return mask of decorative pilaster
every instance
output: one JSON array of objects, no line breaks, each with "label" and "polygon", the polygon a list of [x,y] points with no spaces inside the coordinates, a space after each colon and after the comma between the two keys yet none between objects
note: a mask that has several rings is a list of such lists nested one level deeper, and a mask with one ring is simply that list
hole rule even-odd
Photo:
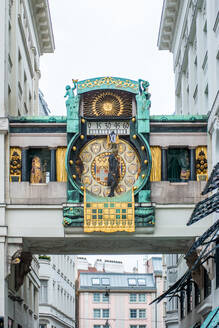
[{"label": "decorative pilaster", "polygon": [[29,181],[28,163],[28,148],[22,148],[21,155],[22,166],[21,169],[21,181],[26,182],[24,181]]},{"label": "decorative pilaster", "polygon": [[163,181],[167,181],[168,179],[168,173],[167,168],[168,170],[167,155],[167,148],[162,147],[161,152],[161,180]]},{"label": "decorative pilaster", "polygon": [[50,181],[56,181],[56,148],[53,148],[51,149],[50,150],[51,165],[50,170]]},{"label": "decorative pilaster", "polygon": [[190,179],[191,181],[195,181],[196,179],[196,151],[195,146],[194,148],[190,148],[190,160],[189,158],[190,162]]}]

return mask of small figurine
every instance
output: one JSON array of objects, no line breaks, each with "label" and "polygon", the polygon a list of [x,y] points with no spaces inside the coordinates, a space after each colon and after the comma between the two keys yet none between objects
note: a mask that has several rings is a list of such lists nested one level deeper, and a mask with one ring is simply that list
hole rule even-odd
[{"label": "small figurine", "polygon": [[34,156],[32,160],[32,165],[30,178],[30,182],[33,183],[42,183],[42,174],[41,161],[39,157],[38,156]]},{"label": "small figurine", "polygon": [[116,154],[112,154],[114,153],[110,154],[108,161],[109,165],[109,169],[107,181],[107,185],[110,186],[110,192],[108,196],[109,197],[114,197],[114,191],[118,184],[119,180],[119,165],[118,160],[115,155]]}]

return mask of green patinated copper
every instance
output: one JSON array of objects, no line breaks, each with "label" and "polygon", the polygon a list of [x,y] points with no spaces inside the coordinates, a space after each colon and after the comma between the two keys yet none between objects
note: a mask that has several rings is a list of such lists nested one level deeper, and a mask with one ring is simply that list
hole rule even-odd
[{"label": "green patinated copper", "polygon": [[150,129],[149,118],[149,111],[151,104],[150,98],[150,94],[148,92],[149,83],[148,82],[141,79],[140,78],[138,82],[139,84],[139,93],[136,97],[137,107],[137,129],[138,133],[149,133]]},{"label": "green patinated copper", "polygon": [[64,97],[68,97],[67,101],[66,99],[67,117],[67,133],[78,133],[79,131],[79,106],[80,96],[74,94],[74,90],[75,90],[77,86],[77,82],[73,82],[73,88],[71,88],[68,84],[66,87],[66,93]]},{"label": "green patinated copper", "polygon": [[195,122],[199,121],[203,122],[207,122],[208,116],[206,115],[154,115],[150,116],[150,121],[153,122]]},{"label": "green patinated copper", "polygon": [[77,84],[77,90],[78,94],[82,94],[86,92],[97,90],[106,89],[114,89],[126,91],[136,94],[138,94],[139,90],[138,86],[138,82],[137,82],[133,80],[115,77],[98,77],[100,78],[86,79],[88,80],[79,81]]},{"label": "green patinated copper", "polygon": [[10,122],[25,123],[66,123],[67,121],[67,117],[65,116],[15,116],[17,117],[10,116],[9,119]]}]

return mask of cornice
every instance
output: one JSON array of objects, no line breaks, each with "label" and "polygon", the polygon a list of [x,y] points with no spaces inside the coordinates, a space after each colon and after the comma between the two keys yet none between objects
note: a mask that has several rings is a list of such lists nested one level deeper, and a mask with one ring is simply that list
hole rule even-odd
[{"label": "cornice", "polygon": [[39,43],[40,51],[41,55],[44,53],[53,53],[55,48],[53,32],[51,19],[49,5],[48,0],[30,0],[30,1],[32,8],[32,15],[33,20],[35,23],[35,28],[36,30]]},{"label": "cornice", "polygon": [[176,23],[178,15],[180,1],[178,0],[164,0],[163,5],[160,25],[158,39],[158,43],[157,43],[159,50],[171,50],[173,37]]}]

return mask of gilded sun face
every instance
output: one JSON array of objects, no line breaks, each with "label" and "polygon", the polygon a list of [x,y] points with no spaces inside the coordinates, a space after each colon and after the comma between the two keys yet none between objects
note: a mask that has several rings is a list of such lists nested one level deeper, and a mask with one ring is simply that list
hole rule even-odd
[{"label": "gilded sun face", "polygon": [[108,102],[104,102],[103,104],[103,108],[104,112],[106,112],[107,113],[112,111],[113,107],[112,103]]}]

